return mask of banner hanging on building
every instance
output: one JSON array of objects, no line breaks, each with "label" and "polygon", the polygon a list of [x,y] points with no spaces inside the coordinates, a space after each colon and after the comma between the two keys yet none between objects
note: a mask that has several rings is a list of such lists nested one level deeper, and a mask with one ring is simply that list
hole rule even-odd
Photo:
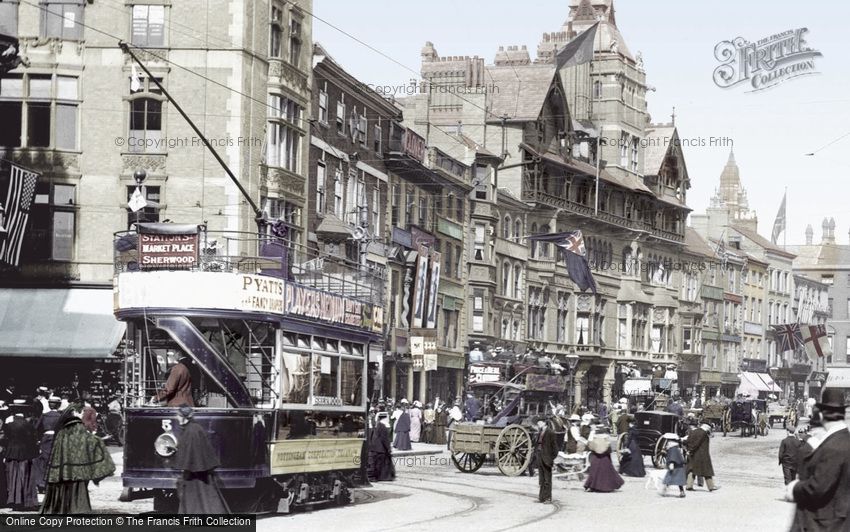
[{"label": "banner hanging on building", "polygon": [[0,233],[5,233],[5,238],[0,238],[0,262],[16,268],[19,264],[20,254],[22,248],[30,211],[35,195],[36,185],[39,175],[9,162],[9,178],[5,198],[0,196],[4,213],[0,218]]},{"label": "banner hanging on building", "polygon": [[415,273],[414,284],[412,314],[411,326],[414,328],[422,328],[425,320],[427,286],[428,272],[428,248],[421,244],[418,249],[417,264]]},{"label": "banner hanging on building", "polygon": [[428,295],[428,301],[425,327],[431,329],[436,329],[437,313],[437,295],[440,281],[441,263],[441,254],[438,252],[431,253],[430,277]]}]

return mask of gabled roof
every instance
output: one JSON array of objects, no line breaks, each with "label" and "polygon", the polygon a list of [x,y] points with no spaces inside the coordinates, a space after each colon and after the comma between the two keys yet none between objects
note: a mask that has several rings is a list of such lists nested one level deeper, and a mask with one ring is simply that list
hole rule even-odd
[{"label": "gabled roof", "polygon": [[487,121],[497,121],[504,115],[508,121],[522,121],[537,120],[556,74],[555,66],[551,64],[534,64],[532,65],[498,66],[486,66],[485,80],[491,88],[489,96]]},{"label": "gabled roof", "polygon": [[698,234],[696,230],[691,227],[687,227],[685,233],[685,240],[684,240],[686,251],[696,254],[708,257],[716,257],[715,250]]},{"label": "gabled roof", "polygon": [[646,130],[644,154],[644,175],[659,175],[660,170],[666,156],[673,144],[672,140],[677,128],[671,124],[663,124],[659,125],[653,125]]},{"label": "gabled roof", "polygon": [[762,248],[775,254],[789,258],[795,258],[794,254],[771,242],[757,233],[741,226],[733,224],[730,229],[732,229]]}]

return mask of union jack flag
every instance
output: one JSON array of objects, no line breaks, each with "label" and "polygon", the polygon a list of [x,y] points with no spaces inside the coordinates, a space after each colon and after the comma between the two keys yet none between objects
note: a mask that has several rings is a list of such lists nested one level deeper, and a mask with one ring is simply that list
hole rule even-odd
[{"label": "union jack flag", "polygon": [[535,235],[530,236],[528,240],[552,243],[565,251],[564,255],[569,276],[582,292],[590,287],[594,295],[597,290],[596,285],[589,267],[587,259],[587,253],[581,230],[566,232]]},{"label": "union jack flag", "polygon": [[792,323],[790,324],[780,324],[772,326],[778,343],[779,352],[793,351],[799,346],[803,346],[803,340],[800,325],[796,323]]}]

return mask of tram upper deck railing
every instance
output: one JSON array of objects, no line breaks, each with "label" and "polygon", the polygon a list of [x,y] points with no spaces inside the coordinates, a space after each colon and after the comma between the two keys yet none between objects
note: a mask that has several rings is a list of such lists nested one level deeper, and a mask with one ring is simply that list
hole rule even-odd
[{"label": "tram upper deck railing", "polygon": [[115,232],[113,246],[115,275],[125,272],[174,271],[188,271],[251,274],[273,277],[311,288],[328,292],[375,305],[382,305],[385,273],[381,266],[371,268],[336,257],[326,256],[284,238],[245,232],[210,232],[203,226],[198,226],[196,248],[193,252],[176,250],[165,264],[144,265],[139,240],[146,230]]}]

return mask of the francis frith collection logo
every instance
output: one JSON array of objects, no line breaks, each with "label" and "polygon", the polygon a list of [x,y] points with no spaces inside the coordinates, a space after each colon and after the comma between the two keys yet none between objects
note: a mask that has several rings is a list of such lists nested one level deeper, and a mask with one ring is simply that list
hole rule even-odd
[{"label": "the francis frith collection logo", "polygon": [[715,84],[722,88],[729,88],[748,82],[752,88],[749,93],[774,87],[783,82],[802,76],[816,74],[815,65],[815,58],[823,56],[820,52],[809,47],[806,41],[807,28],[799,28],[786,31],[752,42],[740,37],[718,43],[714,50],[715,58],[722,63],[714,70],[713,77]]}]

